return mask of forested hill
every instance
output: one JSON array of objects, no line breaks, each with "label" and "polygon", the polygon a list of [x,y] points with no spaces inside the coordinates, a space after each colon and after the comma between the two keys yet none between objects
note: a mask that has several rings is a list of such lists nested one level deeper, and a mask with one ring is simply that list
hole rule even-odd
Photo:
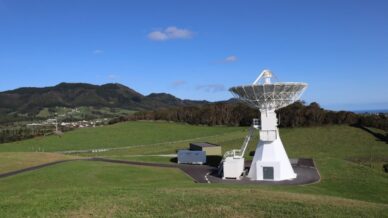
[{"label": "forested hill", "polygon": [[[236,99],[220,102],[211,103],[206,101],[201,101],[183,100],[169,94],[163,93],[154,93],[146,96],[139,93],[132,89],[121,84],[113,84],[95,85],[83,83],[61,83],[53,87],[35,88],[21,88],[4,92],[0,92],[0,117],[6,122],[26,119],[25,114],[32,118],[45,108],[64,107],[71,108],[84,107],[96,107],[117,108],[140,111],[129,118],[136,120],[140,119],[161,120],[167,120],[195,124],[218,125],[249,125],[252,118],[258,117],[258,111],[239,103]],[[306,105],[302,102],[297,102],[289,106],[278,111],[280,126],[287,127],[312,126],[328,124],[360,124],[388,130],[388,118],[384,115],[360,115],[350,112],[336,112],[325,110],[316,103]]]},{"label": "forested hill", "polygon": [[146,110],[162,108],[199,105],[208,103],[205,101],[200,101],[182,100],[171,95],[163,93],[152,94],[145,96],[126,86],[119,84],[115,84],[95,85],[83,83],[61,83],[53,87],[35,88],[21,88],[4,92],[0,92],[0,108],[1,112],[15,112],[32,114],[37,112],[42,108],[49,107],[67,107],[72,108],[84,106],[119,108],[134,110]]},{"label": "forested hill", "polygon": [[[130,120],[164,120],[178,122],[183,122],[191,124],[214,125],[219,125],[246,126],[251,124],[253,118],[259,118],[259,112],[256,110],[236,101],[231,100],[226,102],[221,102],[198,106],[191,106],[168,109],[162,109],[151,111],[144,111],[134,114],[129,117]],[[379,128],[388,131],[388,118],[385,114],[373,115],[369,115],[357,114],[352,112],[342,111],[331,111],[321,108],[319,104],[314,102],[308,105],[303,102],[298,101],[293,104],[281,109],[277,111],[280,127],[294,127],[317,126],[333,124],[346,124]]]}]

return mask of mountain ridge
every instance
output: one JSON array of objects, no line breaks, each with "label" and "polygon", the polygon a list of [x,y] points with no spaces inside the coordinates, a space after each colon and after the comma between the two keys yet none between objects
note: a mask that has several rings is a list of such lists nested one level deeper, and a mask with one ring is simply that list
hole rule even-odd
[{"label": "mountain ridge", "polygon": [[0,109],[4,111],[10,111],[28,113],[34,113],[45,107],[55,107],[59,106],[71,108],[85,106],[102,107],[121,108],[139,111],[182,106],[188,106],[208,104],[208,101],[200,101],[181,99],[167,93],[152,93],[148,95],[144,95],[120,83],[109,83],[101,85],[97,85],[86,83],[69,83],[63,82],[54,86],[40,87],[23,87],[11,90],[0,92]]}]

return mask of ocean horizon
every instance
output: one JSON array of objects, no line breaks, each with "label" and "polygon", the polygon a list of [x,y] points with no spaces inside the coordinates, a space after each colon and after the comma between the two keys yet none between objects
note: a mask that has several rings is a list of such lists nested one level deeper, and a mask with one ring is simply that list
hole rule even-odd
[{"label": "ocean horizon", "polygon": [[353,110],[351,111],[358,114],[371,113],[388,113],[388,109],[371,109],[369,110]]}]

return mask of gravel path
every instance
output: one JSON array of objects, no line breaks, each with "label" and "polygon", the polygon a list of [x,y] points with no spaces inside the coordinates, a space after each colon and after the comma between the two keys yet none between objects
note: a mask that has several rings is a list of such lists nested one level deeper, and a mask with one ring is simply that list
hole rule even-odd
[{"label": "gravel path", "polygon": [[22,169],[17,170],[4,173],[0,174],[0,178],[4,178],[20,174],[26,172],[32,171],[47,167],[55,165],[62,163],[74,161],[81,160],[83,159],[72,159],[70,160],[64,160],[52,162],[35,166]]}]

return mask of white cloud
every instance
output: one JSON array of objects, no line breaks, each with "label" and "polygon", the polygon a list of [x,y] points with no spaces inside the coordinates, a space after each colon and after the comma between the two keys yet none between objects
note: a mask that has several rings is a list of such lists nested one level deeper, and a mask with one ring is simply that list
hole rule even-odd
[{"label": "white cloud", "polygon": [[177,80],[173,82],[172,82],[171,86],[174,88],[176,88],[184,85],[188,83],[187,82],[183,80]]},{"label": "white cloud", "polygon": [[168,39],[168,38],[167,34],[164,33],[159,31],[155,31],[150,33],[149,32],[148,37],[149,39],[155,41],[163,41]]},{"label": "white cloud", "polygon": [[112,73],[107,76],[109,80],[116,80],[120,77],[117,75]]},{"label": "white cloud", "polygon": [[103,53],[105,51],[98,49],[97,49],[93,51],[93,54],[98,55]]},{"label": "white cloud", "polygon": [[169,36],[169,38],[175,39],[173,38],[190,38],[194,35],[193,34],[190,30],[186,29],[180,29],[176,27],[172,26],[165,29],[165,33]]},{"label": "white cloud", "polygon": [[170,26],[162,30],[150,32],[147,36],[150,40],[157,41],[164,41],[174,39],[188,39],[193,37],[194,33],[188,29],[181,29],[174,26]]},{"label": "white cloud", "polygon": [[202,90],[206,92],[216,93],[217,92],[222,92],[226,90],[225,86],[222,84],[208,84],[204,85],[199,85],[195,88],[198,90]]},{"label": "white cloud", "polygon": [[236,62],[238,60],[237,56],[233,55],[229,55],[231,56],[227,56],[224,60],[224,62],[229,63]]}]

